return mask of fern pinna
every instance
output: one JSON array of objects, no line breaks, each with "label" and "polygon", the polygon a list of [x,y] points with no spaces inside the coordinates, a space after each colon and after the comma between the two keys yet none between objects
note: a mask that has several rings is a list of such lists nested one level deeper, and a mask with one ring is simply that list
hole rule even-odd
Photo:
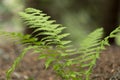
[{"label": "fern pinna", "polygon": [[[120,31],[120,27],[119,27],[112,32],[111,32],[110,36],[106,37],[105,39],[101,40],[103,33],[103,29],[101,28],[96,30],[89,35],[88,36],[84,41],[80,43],[80,48],[78,49],[73,48],[73,46],[71,46],[71,41],[67,40],[62,40],[70,34],[61,32],[66,28],[59,24],[55,24],[55,22],[54,20],[50,20],[50,16],[48,16],[41,11],[36,9],[31,8],[27,8],[25,11],[20,13],[20,16],[23,20],[29,27],[29,28],[33,28],[34,30],[32,34],[37,33],[33,36],[29,35],[28,34],[26,39],[25,35],[19,37],[22,38],[21,42],[26,46],[27,43],[27,47],[25,47],[23,51],[20,55],[14,62],[12,66],[7,72],[7,79],[9,80],[10,78],[11,73],[14,71],[17,65],[24,56],[26,52],[30,50],[31,49],[33,49],[35,53],[40,53],[39,59],[45,58],[46,60],[45,65],[47,69],[50,66],[52,66],[54,70],[62,79],[67,80],[88,80],[90,79],[90,75],[94,66],[95,65],[98,58],[99,58],[99,54],[101,51],[101,50],[105,49],[105,45],[109,45],[108,40],[109,38],[117,36],[116,35],[116,33]],[[40,40],[37,39],[38,36],[42,36],[40,35],[45,35],[45,37]]]}]

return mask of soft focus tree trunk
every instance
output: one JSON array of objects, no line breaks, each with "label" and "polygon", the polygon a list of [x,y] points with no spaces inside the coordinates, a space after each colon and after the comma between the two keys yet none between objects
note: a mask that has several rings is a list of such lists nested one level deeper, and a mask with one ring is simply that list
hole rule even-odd
[{"label": "soft focus tree trunk", "polygon": [[[104,0],[102,4],[101,5],[101,9],[99,10],[101,14],[100,13],[101,19],[101,26],[104,27],[105,31],[105,36],[108,36],[111,31],[113,31],[117,26],[118,28],[119,23],[118,25],[118,20],[119,6],[119,0]],[[113,43],[114,41],[114,39],[110,39],[110,43]]]}]

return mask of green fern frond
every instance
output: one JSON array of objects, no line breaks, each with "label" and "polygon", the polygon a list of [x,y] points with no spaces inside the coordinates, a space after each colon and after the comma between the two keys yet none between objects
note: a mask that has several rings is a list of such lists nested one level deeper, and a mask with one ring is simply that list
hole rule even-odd
[{"label": "green fern frond", "polygon": [[17,58],[14,62],[10,69],[6,72],[7,74],[6,78],[7,76],[7,80],[10,80],[11,75],[14,70],[15,70],[17,66],[23,58],[28,51],[32,49],[36,49],[40,47],[38,46],[29,46],[27,47],[26,47],[20,55],[18,58],[17,56]]},{"label": "green fern frond", "polygon": [[[20,55],[14,62],[12,66],[7,72],[7,77],[6,75],[7,79],[8,80],[10,80],[11,73],[13,72],[19,63],[23,58],[24,56],[27,52],[28,51],[31,49],[36,49],[36,51],[38,47],[37,44],[37,39],[36,38],[32,38],[31,35],[25,35],[21,33],[14,32],[10,32],[0,31],[0,38],[3,38],[5,40],[9,40],[15,43],[16,44],[21,44],[18,46],[22,46],[25,47],[25,48]],[[29,45],[33,45],[33,44],[36,46],[27,46]]]},{"label": "green fern frond", "polygon": [[[10,79],[10,76],[11,74],[15,69],[17,65],[21,60],[24,56],[27,51],[33,48],[35,51],[33,52],[41,52],[40,58],[41,57],[43,57],[47,59],[45,64],[47,69],[47,67],[49,67],[52,62],[58,61],[62,59],[62,58],[55,59],[61,54],[57,54],[57,55],[54,53],[60,53],[57,50],[51,49],[52,48],[48,45],[54,45],[54,43],[57,48],[65,48],[65,45],[69,44],[72,41],[67,41],[63,40],[63,38],[68,36],[69,35],[68,33],[62,34],[62,31],[66,28],[64,27],[63,27],[59,24],[55,24],[55,21],[53,20],[49,20],[50,17],[38,10],[31,8],[29,8],[24,11],[26,12],[21,12],[20,15],[24,22],[28,25],[29,25],[30,28],[34,28],[35,30],[32,32],[34,33],[38,32],[38,34],[36,34],[34,38],[29,35],[25,35],[19,38],[23,39],[22,40],[21,42],[26,45],[26,43],[28,47],[25,48],[19,57],[15,60],[13,65],[12,66],[8,71],[7,74],[7,78]],[[47,36],[42,39],[43,40],[38,41],[36,37],[35,39],[36,36],[40,36],[41,35],[45,35]],[[45,51],[46,52],[45,50],[47,50],[48,53],[44,54],[43,52]],[[40,49],[39,51],[37,47],[36,49],[36,45],[38,48],[38,45]],[[34,46],[29,46],[32,44]],[[52,54],[51,52],[52,50]]]},{"label": "green fern frond", "polygon": [[[93,67],[96,63],[96,61],[98,57],[96,57],[96,53],[97,54],[101,52],[98,52],[99,47],[100,49],[101,44],[101,40],[103,33],[103,29],[101,28],[99,29],[98,29],[93,32],[89,35],[88,36],[85,40],[82,41],[84,42],[81,42],[79,51],[76,51],[76,53],[72,53],[72,55],[71,54],[66,56],[75,56],[76,57],[72,57],[68,59],[67,59],[65,64],[67,64],[64,66],[73,66],[74,64],[74,67],[79,66],[79,71],[75,71],[73,70],[69,67],[70,68],[67,74],[70,72],[74,71],[75,73],[73,74],[81,79],[83,79],[84,76],[85,78],[85,74],[86,76],[87,74],[86,79],[87,80],[87,78],[89,78],[90,73]],[[72,75],[71,78],[68,79],[73,79]],[[88,67],[87,68],[87,69],[84,68]],[[70,75],[69,76],[70,78]]]},{"label": "green fern frond", "polygon": [[118,35],[115,35],[120,32],[120,26],[118,27],[110,33],[110,35],[105,38],[102,42],[101,44],[104,45],[110,45],[109,42],[108,38],[109,39],[110,38],[114,38]]},{"label": "green fern frond", "polygon": [[[67,64],[64,66],[69,66],[70,70],[69,68],[68,74],[69,72],[72,72],[73,71],[70,67],[70,66],[74,65],[75,68],[75,64],[77,66],[79,66],[79,71],[75,71],[73,72],[76,72],[76,74],[73,75],[79,76],[80,79],[86,78],[84,79],[88,80],[90,79],[90,75],[95,64],[96,64],[97,60],[99,57],[100,52],[105,49],[106,44],[107,45],[109,46],[109,44],[107,43],[109,43],[108,39],[111,38],[115,37],[116,35],[116,33],[120,32],[120,27],[117,28],[112,32],[111,33],[109,36],[102,40],[101,41],[103,34],[103,28],[98,29],[93,32],[89,35],[88,36],[85,40],[82,41],[84,42],[81,42],[79,51],[75,53],[70,54],[72,53],[68,54],[70,55],[64,54],[66,56],[71,56],[69,55],[73,56],[76,55],[76,56],[65,60],[67,61],[63,64]],[[73,79],[72,75],[71,78],[70,77],[70,76],[69,74],[69,79],[71,79]],[[80,73],[78,74],[77,72],[78,72]],[[66,75],[67,73],[65,74],[63,75]]]},{"label": "green fern frond", "polygon": [[15,42],[21,39],[18,37],[23,35],[24,34],[14,32],[10,32],[0,31],[0,38],[4,38],[2,39],[7,40],[15,41]]},{"label": "green fern frond", "polygon": [[88,36],[85,40],[82,40],[84,41],[80,43],[80,48],[84,50],[87,49],[94,47],[98,47],[96,46],[100,45],[100,42],[103,35],[103,28],[99,28],[101,29],[98,29],[93,32],[89,35]]},{"label": "green fern frond", "polygon": [[27,34],[28,35],[25,35],[21,33],[14,32],[10,32],[0,31],[0,38],[3,38],[5,41],[5,39],[11,41],[12,41],[17,44],[22,44],[27,45],[28,44],[32,44],[36,42],[37,42],[37,38],[30,37],[32,36]]},{"label": "green fern frond", "polygon": [[34,33],[38,32],[39,33],[35,35],[35,37],[43,35],[47,35],[46,36],[45,38],[41,40],[42,42],[43,40],[44,44],[50,44],[48,45],[57,44],[62,45],[62,46],[69,43],[70,41],[68,42],[62,41],[62,38],[66,37],[70,34],[61,34],[62,32],[66,27],[63,27],[59,24],[55,24],[55,21],[53,20],[49,20],[50,18],[50,16],[45,15],[47,14],[42,13],[42,11],[31,8],[28,8],[24,11],[26,12],[21,12],[20,14],[21,18],[25,21],[26,24],[27,22],[27,26],[28,24],[30,28],[34,28],[35,30],[32,32]]}]

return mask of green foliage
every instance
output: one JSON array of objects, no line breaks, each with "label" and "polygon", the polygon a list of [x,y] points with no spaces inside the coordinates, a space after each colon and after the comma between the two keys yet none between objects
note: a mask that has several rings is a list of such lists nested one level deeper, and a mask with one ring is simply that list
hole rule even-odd
[{"label": "green foliage", "polygon": [[[28,51],[32,49],[34,50],[34,53],[40,53],[39,59],[46,59],[45,64],[46,69],[51,66],[52,66],[54,70],[62,79],[67,80],[90,80],[90,75],[94,66],[95,66],[96,62],[99,57],[101,50],[104,50],[106,45],[109,45],[108,39],[116,36],[116,33],[120,32],[120,27],[116,28],[115,30],[111,32],[109,36],[102,40],[101,40],[103,33],[103,29],[101,28],[94,31],[90,34],[89,34],[87,38],[80,43],[80,48],[77,49],[70,45],[71,41],[62,39],[66,37],[70,34],[61,32],[66,28],[59,24],[55,24],[55,22],[54,20],[50,20],[50,16],[45,15],[47,14],[42,13],[42,11],[31,8],[28,8],[24,11],[26,12],[21,12],[20,15],[23,20],[25,23],[25,24],[29,25],[29,28],[33,28],[34,29],[33,33],[37,33],[32,37],[31,35],[24,35],[16,33],[13,33],[1,32],[0,35],[4,35],[4,33],[16,40],[15,37],[17,37],[19,38],[21,43],[26,46],[23,50],[23,51],[20,55],[14,62],[10,69],[7,72],[7,80],[10,80],[10,77],[12,73],[15,69],[18,64],[19,64],[21,60],[27,52]],[[40,40],[37,39],[37,36],[41,36],[42,35],[46,36]]]},{"label": "green foliage", "polygon": [[116,44],[119,46],[120,46],[120,33],[118,33],[115,39]]}]

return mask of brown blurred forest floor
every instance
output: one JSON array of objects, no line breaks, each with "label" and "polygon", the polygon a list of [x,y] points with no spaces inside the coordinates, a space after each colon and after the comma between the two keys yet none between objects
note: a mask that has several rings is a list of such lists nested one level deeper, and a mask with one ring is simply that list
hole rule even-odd
[{"label": "brown blurred forest floor", "polygon": [[[62,80],[57,77],[56,76],[52,69],[51,68],[47,70],[45,70],[44,65],[44,60],[39,60],[37,59],[38,55],[39,54],[33,54],[30,52],[26,54],[26,55],[17,68],[13,73],[12,76],[12,80]],[[120,80],[120,47],[114,46],[110,46],[112,47],[107,47],[107,50],[103,51],[100,56],[100,58],[97,63],[94,69],[93,68],[93,72],[91,76],[92,79],[90,80]],[[9,67],[10,67],[14,60],[19,54],[18,50],[15,45],[9,44],[7,42],[6,46],[4,43],[4,45],[0,45],[0,80],[6,80],[5,77],[6,69],[7,71]]]}]

